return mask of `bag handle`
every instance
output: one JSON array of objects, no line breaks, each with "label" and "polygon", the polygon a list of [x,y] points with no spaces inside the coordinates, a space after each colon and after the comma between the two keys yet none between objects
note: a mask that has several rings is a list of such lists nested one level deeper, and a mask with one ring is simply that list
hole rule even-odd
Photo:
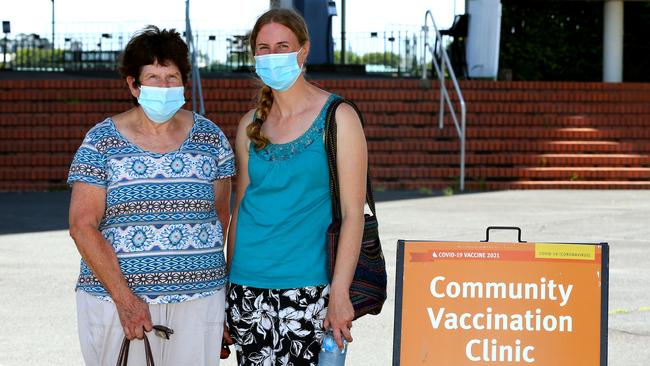
[{"label": "bag handle", "polygon": [[[127,366],[128,362],[128,357],[130,344],[130,340],[128,338],[124,337],[121,347],[116,366]],[[145,333],[143,338],[145,351],[146,362],[146,366],[155,366],[150,344],[148,338]]]},{"label": "bag handle", "polygon": [[[337,140],[335,112],[337,108],[341,103],[345,103],[351,106],[357,114],[361,122],[362,129],[364,125],[363,117],[358,107],[352,101],[342,98],[337,98],[329,105],[326,116],[325,127],[325,149],[327,154],[329,173],[329,187],[332,200],[332,212],[335,220],[341,220],[340,196],[336,158]],[[366,200],[373,215],[376,216],[375,209],[375,202],[372,188],[369,165],[368,163],[367,170]]]}]

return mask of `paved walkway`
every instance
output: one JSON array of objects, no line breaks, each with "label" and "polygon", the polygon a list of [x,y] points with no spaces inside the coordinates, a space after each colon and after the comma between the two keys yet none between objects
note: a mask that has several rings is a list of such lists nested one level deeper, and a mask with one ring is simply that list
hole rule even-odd
[{"label": "paved walkway", "polygon": [[[368,316],[359,320],[354,327],[355,342],[349,348],[348,365],[391,365],[392,351],[395,269],[395,244],[398,239],[446,240],[476,241],[484,239],[486,226],[518,226],[522,228],[524,241],[605,242],[610,243],[609,330],[609,366],[650,365],[650,196],[650,191],[506,191],[440,197],[385,200],[378,204],[381,234],[389,271],[389,298],[383,313],[375,317]],[[67,192],[43,194],[0,194],[0,234],[0,267],[0,366],[47,365],[82,365],[77,339],[73,289],[78,269],[79,256],[65,229]],[[497,241],[515,241],[512,233],[491,233],[491,239]],[[221,365],[236,365],[232,358]],[[399,195],[385,195],[389,198],[404,198]],[[32,223],[25,225],[24,220],[32,218]]]}]

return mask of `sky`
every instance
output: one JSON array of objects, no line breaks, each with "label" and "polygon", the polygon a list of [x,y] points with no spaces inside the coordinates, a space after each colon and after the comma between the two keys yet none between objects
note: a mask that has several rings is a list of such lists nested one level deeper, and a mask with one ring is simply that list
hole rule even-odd
[{"label": "sky", "polygon": [[[185,16],[186,0],[53,0],[0,0],[0,21],[11,21],[10,39],[21,33],[29,34],[36,33],[42,38],[51,39],[52,31],[52,4],[54,4],[55,36],[55,48],[66,49],[73,47],[72,43],[79,44],[85,50],[121,51],[135,32],[150,24],[165,28],[175,28],[180,31],[185,30]],[[406,34],[414,35],[419,33],[427,10],[431,10],[439,29],[446,29],[453,23],[454,14],[464,12],[464,0],[346,0],[346,49],[359,54],[386,51],[397,51],[399,46],[407,43]],[[190,18],[196,46],[209,62],[215,61],[224,62],[230,49],[230,42],[234,34],[243,35],[252,28],[257,17],[269,8],[270,0],[190,0]],[[339,16],[333,18],[332,27],[335,49],[341,46],[336,39],[340,37],[341,21],[341,0],[335,0]],[[385,42],[391,35],[391,29],[397,42]],[[370,32],[378,32],[378,37],[370,38]],[[101,33],[111,36],[102,38]]]},{"label": "sky", "polygon": [[[123,32],[132,33],[148,24],[153,24],[163,27],[184,27],[186,0],[0,0],[0,21],[11,21],[11,37],[19,33],[36,33],[50,38],[52,26],[52,4],[54,4],[55,32],[57,40],[70,32],[80,33],[85,32],[99,33],[110,32]],[[390,25],[406,25],[419,26],[423,25],[425,10],[432,10],[437,26],[442,29],[447,28],[452,23],[454,14],[463,12],[464,0],[346,0],[346,32],[384,31]],[[247,30],[251,28],[257,16],[269,8],[269,0],[190,0],[190,16],[193,30]],[[340,33],[340,16],[333,19],[333,34]],[[336,0],[338,13],[340,14],[341,0]]]}]

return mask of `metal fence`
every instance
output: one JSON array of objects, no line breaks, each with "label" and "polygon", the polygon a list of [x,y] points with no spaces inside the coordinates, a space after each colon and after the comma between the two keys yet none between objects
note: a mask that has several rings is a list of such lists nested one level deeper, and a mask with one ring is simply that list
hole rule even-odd
[{"label": "metal fence", "polygon": [[[0,47],[3,53],[3,60],[1,68],[17,71],[116,71],[118,66],[120,54],[133,34],[125,33],[74,33],[62,34],[53,47],[51,41],[45,36],[37,34],[20,34],[12,39],[0,40]],[[398,76],[417,76],[421,71],[418,65],[421,55],[422,34],[419,26],[393,26],[381,31],[346,33],[345,64],[364,65],[366,73],[377,73]],[[193,31],[194,40],[197,50],[197,61],[201,73],[249,71],[254,63],[248,47],[248,34],[244,31],[200,31]],[[334,64],[342,64],[340,49],[341,40],[339,36],[334,38]]]},{"label": "metal fence", "polygon": [[[397,76],[416,76],[421,71],[418,67],[421,53],[422,35],[419,27],[411,26],[402,26],[402,27],[381,31],[350,33],[346,34],[346,41],[345,64],[363,64],[367,73],[379,73]],[[341,63],[340,52],[340,37],[336,37],[334,41],[335,49],[335,63]]]}]

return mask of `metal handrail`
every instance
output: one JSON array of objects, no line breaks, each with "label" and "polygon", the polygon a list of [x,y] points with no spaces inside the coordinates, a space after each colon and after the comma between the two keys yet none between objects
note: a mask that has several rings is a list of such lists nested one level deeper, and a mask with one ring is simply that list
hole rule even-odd
[{"label": "metal handrail", "polygon": [[186,42],[190,51],[191,65],[192,66],[191,73],[192,88],[191,92],[192,98],[192,108],[193,112],[196,112],[197,106],[197,94],[198,92],[199,115],[206,116],[205,111],[203,94],[199,69],[197,62],[197,52],[192,33],[190,18],[189,1],[191,0],[186,0]]},{"label": "metal handrail", "polygon": [[[449,108],[450,114],[454,122],[461,143],[460,150],[460,190],[464,192],[465,172],[465,154],[466,120],[466,105],[455,74],[443,43],[442,37],[435,24],[431,10],[427,10],[425,14],[425,20],[422,29],[424,33],[422,71],[422,80],[427,80],[427,49],[431,52],[433,65],[439,78],[440,90],[439,129],[443,129],[444,113],[444,107],[445,101]],[[451,102],[445,81],[445,72],[447,68],[456,93],[458,97],[461,111],[460,121],[460,125],[453,105]],[[436,50],[428,42],[428,34],[429,28],[426,21],[431,18],[431,24],[435,33],[436,44],[439,44],[440,52],[440,62],[436,56]]]}]

